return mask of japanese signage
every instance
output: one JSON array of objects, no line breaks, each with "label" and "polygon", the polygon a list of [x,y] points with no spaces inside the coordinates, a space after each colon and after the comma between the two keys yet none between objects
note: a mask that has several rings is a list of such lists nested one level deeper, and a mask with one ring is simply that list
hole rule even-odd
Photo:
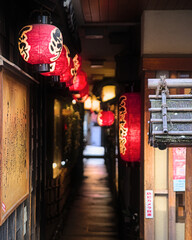
[{"label": "japanese signage", "polygon": [[186,159],[186,148],[184,147],[181,147],[177,148],[173,148],[173,181],[173,185],[174,191],[185,191],[185,177]]},{"label": "japanese signage", "polygon": [[146,190],[145,193],[145,217],[148,218],[153,218],[153,191],[151,190]]}]

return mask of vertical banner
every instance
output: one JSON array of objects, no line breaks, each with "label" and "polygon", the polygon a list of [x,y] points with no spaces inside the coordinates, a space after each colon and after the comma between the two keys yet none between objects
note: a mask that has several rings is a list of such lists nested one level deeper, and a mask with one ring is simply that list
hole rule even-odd
[{"label": "vertical banner", "polygon": [[148,218],[153,218],[153,190],[146,190],[145,193],[145,217]]},{"label": "vertical banner", "polygon": [[173,181],[173,185],[174,191],[185,191],[185,178],[186,160],[186,148],[184,147],[176,147],[178,148],[173,148]]}]

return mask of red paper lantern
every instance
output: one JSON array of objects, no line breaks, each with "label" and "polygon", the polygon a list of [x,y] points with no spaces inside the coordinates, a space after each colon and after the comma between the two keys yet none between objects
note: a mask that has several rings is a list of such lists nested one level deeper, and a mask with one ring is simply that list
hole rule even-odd
[{"label": "red paper lantern", "polygon": [[97,122],[99,125],[100,126],[111,126],[114,122],[115,117],[114,119],[114,113],[110,111],[104,111],[102,110],[98,113]]},{"label": "red paper lantern", "polygon": [[70,64],[69,50],[68,50],[67,46],[63,45],[62,51],[60,57],[54,62],[50,64],[50,70],[49,72],[41,73],[42,75],[47,76],[59,76],[65,72],[69,68]]},{"label": "red paper lantern", "polygon": [[72,80],[76,73],[75,70],[72,59],[73,58],[69,57],[69,63],[68,67],[65,72],[63,72],[60,76],[60,82],[65,82],[67,87],[70,85],[72,85]]},{"label": "red paper lantern", "polygon": [[120,154],[121,158],[125,161],[132,162],[140,162],[140,158],[141,136],[141,101],[140,94],[138,93],[125,93],[120,97],[119,104],[119,146]]},{"label": "red paper lantern", "polygon": [[61,53],[63,44],[63,41],[62,34],[58,28],[52,25],[48,24],[36,24],[32,25],[28,25],[22,28],[19,33],[18,46],[21,55],[26,62],[32,64],[49,64],[56,61],[59,57]]},{"label": "red paper lantern", "polygon": [[82,98],[84,96],[89,94],[89,84],[87,83],[85,87],[86,88],[84,88],[80,91],[79,91],[76,93],[72,95],[77,98]]},{"label": "red paper lantern", "polygon": [[74,67],[77,73],[80,71],[81,71],[82,59],[80,55],[78,54],[77,53],[73,59],[73,61]]},{"label": "red paper lantern", "polygon": [[85,88],[85,87],[87,83],[87,76],[85,72],[81,70],[82,71],[78,71],[80,72],[78,73],[73,77],[72,84],[73,85],[69,86],[69,90],[72,91],[80,91]]}]

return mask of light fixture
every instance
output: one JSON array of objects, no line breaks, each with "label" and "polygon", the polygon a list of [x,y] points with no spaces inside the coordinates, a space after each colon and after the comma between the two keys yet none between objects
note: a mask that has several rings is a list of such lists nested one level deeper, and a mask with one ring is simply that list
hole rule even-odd
[{"label": "light fixture", "polygon": [[116,86],[114,85],[107,85],[103,87],[101,91],[101,98],[102,102],[105,102],[115,98],[116,96]]},{"label": "light fixture", "polygon": [[102,59],[93,59],[95,60],[91,59],[90,62],[91,62],[90,67],[91,68],[103,68],[104,66],[104,60]]}]

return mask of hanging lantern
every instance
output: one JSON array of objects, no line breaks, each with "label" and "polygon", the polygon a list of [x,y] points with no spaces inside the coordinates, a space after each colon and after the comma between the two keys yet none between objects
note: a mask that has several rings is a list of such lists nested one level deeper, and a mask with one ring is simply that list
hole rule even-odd
[{"label": "hanging lantern", "polygon": [[120,154],[121,158],[125,161],[132,162],[138,162],[140,161],[140,157],[141,135],[141,103],[140,94],[138,93],[125,93],[120,97],[119,104],[119,146]]},{"label": "hanging lantern", "polygon": [[89,94],[89,84],[87,83],[85,87],[86,88],[84,88],[80,91],[79,91],[76,93],[71,96],[74,96],[76,98],[80,98],[84,97],[84,96]]},{"label": "hanging lantern", "polygon": [[77,53],[73,59],[73,61],[74,67],[77,73],[81,70],[82,60],[81,56],[78,54]]},{"label": "hanging lantern", "polygon": [[[32,25],[28,25],[22,28],[19,33],[18,46],[20,53],[22,57],[27,63],[36,65],[40,65],[47,64],[43,66],[46,66],[51,63],[56,61],[59,57],[61,53],[63,44],[63,40],[61,31],[56,27],[52,25],[48,24],[34,24]],[[49,71],[49,68],[47,68],[43,71]]]},{"label": "hanging lantern", "polygon": [[41,73],[42,75],[47,76],[59,76],[65,72],[68,68],[70,64],[69,50],[68,50],[67,46],[63,45],[62,51],[60,57],[54,62],[50,64],[50,70],[49,72]]},{"label": "hanging lantern", "polygon": [[85,89],[85,87],[87,83],[87,76],[85,72],[81,70],[80,72],[75,75],[72,82],[73,83],[70,87],[69,85],[69,90],[72,91],[81,91],[84,87]]},{"label": "hanging lantern", "polygon": [[114,119],[114,113],[110,111],[106,111],[102,110],[98,113],[97,122],[99,125],[100,126],[111,126],[114,122],[115,117]]},{"label": "hanging lantern", "polygon": [[60,82],[62,83],[66,83],[66,85],[67,87],[71,85],[72,85],[72,80],[76,73],[73,63],[72,59],[73,58],[69,57],[69,61],[68,64],[69,64],[65,72],[63,72],[60,76]]},{"label": "hanging lantern", "polygon": [[72,94],[73,99],[74,99],[78,102],[80,102],[84,103],[86,101],[89,96],[89,85],[87,82],[87,84],[84,89],[83,89],[77,93],[76,94]]}]

